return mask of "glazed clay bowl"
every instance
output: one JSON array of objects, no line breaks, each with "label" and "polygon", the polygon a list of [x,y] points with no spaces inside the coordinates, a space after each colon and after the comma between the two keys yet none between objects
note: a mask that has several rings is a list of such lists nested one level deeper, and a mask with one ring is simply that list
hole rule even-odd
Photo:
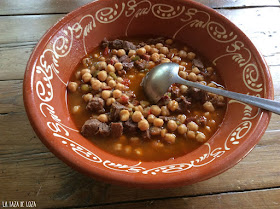
[{"label": "glazed clay bowl", "polygon": [[120,184],[150,188],[172,187],[190,184],[204,180],[219,174],[230,168],[248,154],[261,138],[270,120],[270,113],[249,105],[232,100],[228,100],[227,110],[223,121],[219,129],[208,141],[192,152],[176,159],[157,162],[140,162],[118,157],[108,153],[95,146],[81,135],[75,126],[68,111],[66,93],[66,87],[72,73],[77,65],[85,55],[99,45],[105,37],[111,40],[119,37],[148,35],[171,37],[185,43],[212,62],[221,76],[228,90],[266,98],[273,99],[273,89],[271,77],[267,66],[263,58],[248,38],[234,25],[224,17],[208,7],[191,1],[177,0],[172,1],[160,0],[131,1],[102,0],[93,2],[74,11],[67,15],[46,32],[34,50],[27,65],[24,81],[24,101],[30,122],[39,138],[56,156],[75,169],[92,177]]}]

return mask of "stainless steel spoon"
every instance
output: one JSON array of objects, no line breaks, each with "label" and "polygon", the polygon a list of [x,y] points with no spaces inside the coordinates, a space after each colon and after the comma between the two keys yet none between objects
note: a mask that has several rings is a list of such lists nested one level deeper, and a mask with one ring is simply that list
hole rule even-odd
[{"label": "stainless steel spoon", "polygon": [[149,99],[153,103],[157,103],[168,90],[171,85],[175,83],[182,84],[200,89],[209,92],[220,95],[249,104],[250,104],[263,109],[268,110],[277,114],[280,114],[280,102],[278,102],[271,100],[257,97],[243,94],[206,86],[198,83],[189,81],[181,78],[178,74],[179,70],[179,65],[175,63],[163,63],[155,67],[149,72],[147,74],[142,81],[141,85],[143,86],[145,93]]}]

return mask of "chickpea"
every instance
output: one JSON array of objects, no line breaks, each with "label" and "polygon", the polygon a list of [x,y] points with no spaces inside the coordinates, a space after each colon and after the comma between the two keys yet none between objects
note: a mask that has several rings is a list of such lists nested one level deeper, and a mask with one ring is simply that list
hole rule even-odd
[{"label": "chickpea", "polygon": [[118,90],[114,90],[113,93],[113,97],[116,98],[120,98],[122,94],[122,92],[121,91],[117,89]]},{"label": "chickpea", "polygon": [[151,127],[150,130],[151,135],[155,136],[156,135],[160,135],[161,131],[161,128],[157,127]]},{"label": "chickpea", "polygon": [[177,129],[179,134],[183,134],[187,133],[188,130],[185,124],[181,124]]},{"label": "chickpea", "polygon": [[190,53],[187,53],[187,58],[191,60],[193,60],[195,58],[196,54],[192,52],[188,52]]},{"label": "chickpea", "polygon": [[107,77],[107,72],[105,71],[100,71],[98,74],[98,79],[101,81],[105,81]]},{"label": "chickpea", "polygon": [[186,67],[185,69],[185,65],[184,67],[181,63],[181,65],[179,65],[179,71],[185,71]]},{"label": "chickpea", "polygon": [[199,142],[204,142],[206,139],[206,137],[204,133],[199,132],[196,136],[196,140]]},{"label": "chickpea", "polygon": [[81,106],[79,105],[77,105],[73,107],[72,112],[74,114],[76,114],[80,112],[81,110]]},{"label": "chickpea", "polygon": [[126,53],[124,49],[119,49],[117,52],[117,56],[120,57],[125,55]]},{"label": "chickpea", "polygon": [[209,118],[210,114],[210,112],[205,112],[204,115],[206,118]]},{"label": "chickpea", "polygon": [[140,121],[143,119],[143,116],[141,112],[139,111],[135,111],[132,115],[132,119],[133,121],[138,123]]},{"label": "chickpea", "polygon": [[183,50],[180,50],[179,53],[179,57],[184,58],[188,57],[187,56],[187,52]]},{"label": "chickpea", "polygon": [[122,63],[118,62],[117,64],[116,62],[114,66],[117,71],[119,71],[123,69],[123,67]]},{"label": "chickpea", "polygon": [[209,112],[214,112],[215,110],[214,106],[213,105],[210,101],[208,101],[204,103],[203,106],[204,109]]},{"label": "chickpea", "polygon": [[153,125],[157,127],[162,127],[164,123],[164,121],[163,120],[159,118],[155,118],[153,121]]},{"label": "chickpea", "polygon": [[169,100],[168,107],[171,111],[173,111],[177,110],[179,106],[177,101],[174,100],[171,100],[170,102]]},{"label": "chickpea", "polygon": [[197,80],[201,82],[202,81],[204,81],[204,76],[199,74],[198,76],[197,74]]},{"label": "chickpea", "polygon": [[[97,59],[100,61],[105,61],[106,60],[105,57],[102,56]],[[104,69],[105,69],[105,68],[104,67]]]},{"label": "chickpea", "polygon": [[185,123],[187,117],[185,116],[187,115],[182,114],[180,115],[178,115],[177,118],[180,123]]},{"label": "chickpea", "polygon": [[154,46],[158,49],[159,49],[164,46],[163,45],[162,43],[158,43]]},{"label": "chickpea", "polygon": [[88,73],[83,74],[82,78],[85,84],[86,83],[90,81],[92,77],[91,73],[90,73],[86,72]]},{"label": "chickpea", "polygon": [[170,115],[169,108],[168,110],[167,106],[162,106],[161,109],[161,115],[165,116],[169,116]]},{"label": "chickpea", "polygon": [[153,53],[151,56],[152,61],[157,62],[159,61],[160,57],[158,53]]},{"label": "chickpea", "polygon": [[147,118],[150,113],[150,107],[146,107],[143,111],[143,113],[142,113],[145,118]]},{"label": "chickpea", "polygon": [[121,110],[120,113],[120,117],[121,121],[127,121],[128,120],[130,115],[128,110]]},{"label": "chickpea", "polygon": [[120,143],[115,143],[113,147],[115,151],[121,151],[123,147],[124,146]]},{"label": "chickpea", "polygon": [[144,47],[146,51],[146,52],[150,52],[151,50],[151,46],[149,45],[145,45]]},{"label": "chickpea", "polygon": [[188,73],[184,71],[179,71],[179,73],[178,73],[181,78],[186,79],[187,79],[188,75]]},{"label": "chickpea", "polygon": [[83,98],[85,102],[88,102],[93,99],[93,95],[90,93],[83,95]]},{"label": "chickpea", "polygon": [[107,65],[107,63],[105,61],[101,61],[97,63],[98,70],[101,70],[106,69]]},{"label": "chickpea", "polygon": [[207,72],[210,72],[208,73],[212,74],[214,70],[213,67],[208,67],[206,68]]},{"label": "chickpea", "polygon": [[188,90],[188,87],[186,85],[182,85],[181,84],[180,89],[181,94],[186,94]]},{"label": "chickpea", "polygon": [[159,49],[160,53],[165,54],[165,55],[169,53],[169,49],[166,47],[162,47]]},{"label": "chickpea", "polygon": [[160,136],[164,138],[167,132],[167,129],[162,129],[160,134],[162,135]]},{"label": "chickpea", "polygon": [[109,106],[111,105],[116,101],[115,98],[108,98],[106,102],[106,105]]},{"label": "chickpea", "polygon": [[140,100],[140,104],[142,107],[146,107],[150,105],[150,102],[143,100],[141,102]]},{"label": "chickpea", "polygon": [[171,131],[175,131],[177,128],[177,123],[173,120],[169,120],[167,124],[167,128]]},{"label": "chickpea", "polygon": [[110,52],[112,52],[112,54],[116,55],[118,50],[114,49]]},{"label": "chickpea", "polygon": [[173,41],[172,39],[168,39],[164,42],[168,45],[170,45],[174,42]]},{"label": "chickpea", "polygon": [[81,76],[82,76],[86,73],[90,73],[90,70],[86,68],[84,69],[82,69],[81,72]]},{"label": "chickpea", "polygon": [[102,85],[100,81],[94,78],[92,78],[91,81],[91,85],[93,90],[98,90],[101,88],[101,84]]},{"label": "chickpea", "polygon": [[124,152],[127,154],[130,154],[132,151],[132,147],[130,145],[126,145],[124,148]]},{"label": "chickpea", "polygon": [[170,59],[166,58],[165,58],[161,60],[161,63],[167,63],[171,62]]},{"label": "chickpea", "polygon": [[188,76],[188,78],[189,80],[194,82],[197,81],[197,75],[195,73],[191,72]]},{"label": "chickpea", "polygon": [[211,128],[208,126],[206,126],[205,129],[207,132],[211,132]]},{"label": "chickpea", "polygon": [[112,88],[114,88],[116,86],[116,82],[114,80],[110,80],[108,83],[108,85]]},{"label": "chickpea", "polygon": [[197,124],[194,122],[192,121],[187,124],[187,128],[191,131],[198,131],[198,127],[199,128]]},{"label": "chickpea", "polygon": [[117,77],[117,82],[122,83],[123,81],[124,80],[120,77]]},{"label": "chickpea", "polygon": [[82,84],[81,86],[81,90],[84,92],[88,92],[89,90],[90,89],[88,84]]},{"label": "chickpea", "polygon": [[153,69],[151,68],[155,67],[155,62],[151,61],[149,61],[146,65],[146,67],[149,69]]},{"label": "chickpea", "polygon": [[108,73],[113,72],[115,72],[115,67],[113,65],[109,64],[106,69],[106,70]]},{"label": "chickpea", "polygon": [[153,148],[158,149],[159,148],[163,148],[164,146],[164,144],[158,141],[155,141],[155,139],[152,143]]},{"label": "chickpea", "polygon": [[177,56],[175,56],[172,58],[172,62],[174,62],[179,63],[181,60],[181,58]]},{"label": "chickpea", "polygon": [[81,77],[81,71],[77,71],[75,74],[76,79],[80,79]]},{"label": "chickpea", "polygon": [[129,50],[128,55],[130,57],[134,55],[136,55],[136,51],[134,50]]},{"label": "chickpea", "polygon": [[78,86],[79,85],[75,82],[69,82],[68,86],[67,87],[70,92],[75,92],[77,90]]},{"label": "chickpea", "polygon": [[117,83],[115,87],[116,89],[120,90],[124,90],[124,88],[125,88],[123,84],[119,83]]},{"label": "chickpea", "polygon": [[151,54],[158,53],[160,51],[156,48],[151,48],[150,52]]},{"label": "chickpea", "polygon": [[108,121],[108,116],[105,114],[101,114],[96,118],[101,122],[107,123]]},{"label": "chickpea", "polygon": [[133,109],[136,111],[140,111],[143,115],[143,111],[144,111],[142,106],[140,105],[137,106]]},{"label": "chickpea", "polygon": [[101,93],[101,97],[105,100],[106,100],[110,97],[112,92],[109,90],[103,90]]},{"label": "chickpea", "polygon": [[161,111],[161,108],[157,105],[152,105],[151,108],[151,113],[156,116],[160,115]]},{"label": "chickpea", "polygon": [[138,148],[134,149],[135,154],[139,156],[142,156],[143,154],[143,150],[141,148]]},{"label": "chickpea", "polygon": [[191,139],[195,139],[196,135],[195,137],[195,132],[193,131],[188,131],[187,133],[187,137]]},{"label": "chickpea", "polygon": [[114,80],[112,76],[107,76],[106,83],[109,83],[109,81]]},{"label": "chickpea", "polygon": [[146,49],[143,47],[142,47],[138,49],[137,48],[136,53],[141,56],[142,55],[146,54]]},{"label": "chickpea", "polygon": [[200,72],[200,71],[197,67],[193,67],[195,68],[192,68],[192,72],[196,74],[199,74]]},{"label": "chickpea", "polygon": [[212,119],[213,120],[209,120],[208,122],[208,126],[212,127],[215,126],[216,122],[216,121]]},{"label": "chickpea", "polygon": [[149,123],[153,123],[155,118],[156,117],[152,114],[148,115],[147,119]]},{"label": "chickpea", "polygon": [[168,143],[172,144],[175,143],[176,137],[174,134],[167,133],[164,138],[164,140]]},{"label": "chickpea", "polygon": [[134,144],[138,144],[140,141],[139,137],[131,137],[130,140],[131,143]]},{"label": "chickpea", "polygon": [[146,119],[142,119],[142,120],[138,122],[138,127],[141,131],[145,131],[149,129],[149,124],[147,120]]}]

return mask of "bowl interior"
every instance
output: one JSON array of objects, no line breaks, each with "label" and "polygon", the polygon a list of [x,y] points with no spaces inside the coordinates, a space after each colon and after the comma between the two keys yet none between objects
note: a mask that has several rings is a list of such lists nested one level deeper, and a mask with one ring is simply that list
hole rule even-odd
[{"label": "bowl interior", "polygon": [[192,183],[206,179],[218,174],[232,166],[245,156],[254,146],[258,142],[266,127],[270,118],[270,114],[252,106],[232,100],[228,100],[227,112],[220,128],[211,139],[190,154],[177,158],[173,161],[151,162],[137,162],[114,156],[99,149],[82,136],[76,128],[70,116],[67,105],[66,85],[72,73],[79,62],[87,53],[92,51],[105,38],[112,39],[123,37],[147,35],[171,37],[185,43],[213,63],[223,80],[227,89],[233,91],[273,99],[272,81],[266,65],[262,57],[249,40],[243,33],[225,18],[209,8],[194,2],[181,0],[173,1],[130,1],[126,2],[107,0],[93,2],[69,14],[48,31],[38,44],[29,60],[24,81],[24,100],[27,112],[32,125],[37,134],[45,145],[60,158],[69,165],[89,175],[115,182],[148,187],[166,187]]}]

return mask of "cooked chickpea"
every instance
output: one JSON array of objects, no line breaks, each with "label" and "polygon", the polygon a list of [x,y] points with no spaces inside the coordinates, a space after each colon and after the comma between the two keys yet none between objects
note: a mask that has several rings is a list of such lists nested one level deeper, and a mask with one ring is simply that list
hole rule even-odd
[{"label": "cooked chickpea", "polygon": [[179,71],[179,73],[178,73],[181,78],[186,79],[187,79],[188,75],[188,73],[184,71]]},{"label": "cooked chickpea", "polygon": [[136,53],[141,56],[142,55],[146,54],[146,49],[143,47],[142,47],[138,49],[137,48]]},{"label": "cooked chickpea", "polygon": [[97,63],[98,70],[101,70],[106,69],[107,65],[107,63],[105,61],[101,61]]},{"label": "cooked chickpea", "polygon": [[121,121],[127,121],[128,120],[130,115],[128,110],[121,110],[120,113],[120,117]]},{"label": "cooked chickpea", "polygon": [[149,45],[145,45],[144,47],[146,51],[146,52],[150,52],[151,50],[151,46]]},{"label": "cooked chickpea", "polygon": [[172,58],[172,62],[174,62],[179,63],[181,60],[181,58],[177,56],[175,56]]},{"label": "cooked chickpea", "polygon": [[168,143],[172,144],[175,143],[176,138],[175,134],[172,134],[168,133],[166,134],[165,135],[164,140]]},{"label": "cooked chickpea", "polygon": [[187,52],[183,50],[180,50],[179,53],[179,57],[184,58],[188,57],[187,56]]},{"label": "cooked chickpea", "polygon": [[116,62],[114,66],[117,71],[119,71],[123,69],[123,67],[122,63],[118,62],[117,64]]},{"label": "cooked chickpea", "polygon": [[153,125],[157,127],[162,127],[164,123],[163,119],[157,118],[156,117],[153,121]]},{"label": "cooked chickpea", "polygon": [[165,116],[169,116],[170,115],[170,111],[169,110],[167,107],[168,106],[162,106],[161,109],[161,115]]},{"label": "cooked chickpea", "polygon": [[208,67],[206,68],[207,72],[210,72],[208,73],[212,74],[214,70],[213,67]]},{"label": "cooked chickpea", "polygon": [[94,78],[92,78],[91,81],[91,85],[93,90],[99,90],[101,87],[101,82],[98,80]]},{"label": "cooked chickpea", "polygon": [[131,137],[130,139],[130,143],[134,144],[138,144],[140,141],[139,137]]},{"label": "cooked chickpea", "polygon": [[158,53],[154,53],[151,55],[151,59],[155,62],[158,62],[160,58],[159,54]]},{"label": "cooked chickpea", "polygon": [[77,71],[75,74],[75,78],[78,79],[82,78],[81,77],[81,71]]},{"label": "cooked chickpea", "polygon": [[168,45],[170,45],[174,42],[173,41],[172,39],[168,39],[164,42]]},{"label": "cooked chickpea", "polygon": [[112,52],[112,54],[116,55],[118,50],[114,49],[110,52]]},{"label": "cooked chickpea", "polygon": [[189,80],[194,82],[197,81],[197,75],[195,73],[191,72],[190,74],[189,72],[188,78]]},{"label": "cooked chickpea", "polygon": [[162,47],[159,49],[160,53],[165,54],[165,55],[169,53],[169,49],[166,47]]},{"label": "cooked chickpea", "polygon": [[188,90],[188,87],[186,85],[182,85],[181,84],[180,89],[181,94],[186,94]]},{"label": "cooked chickpea", "polygon": [[83,95],[83,98],[85,102],[88,102],[93,99],[93,95],[90,93]]},{"label": "cooked chickpea", "polygon": [[199,74],[200,72],[200,71],[197,67],[193,67],[195,68],[192,68],[192,72],[196,73],[194,74]]},{"label": "cooked chickpea", "polygon": [[210,112],[205,112],[204,115],[207,119],[208,118],[210,117]]},{"label": "cooked chickpea", "polygon": [[119,49],[117,52],[117,56],[120,57],[125,55],[126,53],[124,49]]},{"label": "cooked chickpea", "polygon": [[185,66],[181,65],[179,65],[179,71],[185,71]]},{"label": "cooked chickpea", "polygon": [[132,151],[132,147],[130,145],[126,145],[124,148],[124,152],[127,154],[130,154]]},{"label": "cooked chickpea", "polygon": [[200,132],[198,134],[197,132],[196,139],[198,142],[204,142],[206,139],[206,137],[204,133]]},{"label": "cooked chickpea", "polygon": [[177,128],[177,123],[173,120],[169,120],[167,124],[167,128],[171,131],[175,131]]},{"label": "cooked chickpea", "polygon": [[109,64],[106,69],[106,70],[108,73],[113,72],[115,72],[115,67],[113,65]]},{"label": "cooked chickpea", "polygon": [[123,84],[119,83],[117,83],[115,87],[116,89],[120,90],[124,90],[124,88],[125,88]]},{"label": "cooked chickpea", "polygon": [[212,127],[215,126],[216,122],[216,121],[212,119],[213,120],[209,120],[208,122],[208,126]]},{"label": "cooked chickpea", "polygon": [[162,129],[160,135],[161,133],[161,137],[165,137],[166,133],[167,133],[167,129],[163,128],[165,129]]},{"label": "cooked chickpea", "polygon": [[174,100],[171,100],[170,102],[169,100],[168,107],[171,111],[173,111],[177,110],[179,106],[177,101]]},{"label": "cooked chickpea", "polygon": [[201,82],[202,81],[204,81],[204,76],[199,74],[198,76],[197,74],[197,80]]},{"label": "cooked chickpea", "polygon": [[155,67],[155,62],[153,61],[149,61],[146,65],[146,67],[149,69],[153,69],[151,68]]},{"label": "cooked chickpea", "polygon": [[81,76],[82,76],[86,73],[90,73],[90,70],[86,68],[84,69],[83,69],[79,72],[81,72]]},{"label": "cooked chickpea", "polygon": [[156,140],[152,141],[151,146],[152,144],[153,148],[157,149],[160,148],[164,147],[164,144],[158,141],[154,141]]},{"label": "cooked chickpea", "polygon": [[97,59],[100,61],[105,61],[106,60],[105,57],[102,56]]},{"label": "cooked chickpea", "polygon": [[116,101],[115,98],[108,98],[106,102],[106,105],[109,106],[111,105]]},{"label": "cooked chickpea", "polygon": [[177,129],[177,130],[179,134],[183,134],[187,133],[188,130],[185,124],[181,124]]},{"label": "cooked chickpea", "polygon": [[187,137],[191,139],[195,139],[196,136],[194,131],[188,131],[187,133]]},{"label": "cooked chickpea", "polygon": [[141,148],[138,148],[134,149],[135,154],[139,156],[142,156],[143,154],[143,150]]},{"label": "cooked chickpea", "polygon": [[148,130],[149,128],[149,124],[147,120],[146,119],[142,119],[142,120],[138,122],[138,128],[142,131]]},{"label": "cooked chickpea", "polygon": [[101,93],[101,97],[105,100],[106,100],[110,97],[112,92],[109,90],[103,90]]},{"label": "cooked chickpea", "polygon": [[204,103],[203,106],[204,109],[209,112],[214,112],[215,110],[214,106],[213,105],[210,101],[208,101]]},{"label": "cooked chickpea", "polygon": [[114,80],[110,80],[108,83],[108,85],[112,88],[114,88],[116,86],[116,82]]},{"label": "cooked chickpea", "polygon": [[199,128],[197,124],[194,122],[192,121],[187,124],[187,128],[191,131],[198,131],[198,127]]},{"label": "cooked chickpea", "polygon": [[136,51],[134,50],[129,50],[128,55],[130,57],[134,55],[136,55]]},{"label": "cooked chickpea", "polygon": [[88,73],[83,74],[82,78],[85,84],[86,83],[90,81],[92,77],[91,73],[90,73],[86,72]]},{"label": "cooked chickpea", "polygon": [[81,106],[79,105],[77,105],[73,107],[72,112],[74,114],[76,114],[80,112],[81,110]]},{"label": "cooked chickpea", "polygon": [[100,71],[98,74],[98,79],[101,81],[105,81],[107,77],[107,72],[105,71]]},{"label": "cooked chickpea", "polygon": [[162,43],[158,43],[154,46],[158,49],[159,49],[164,46],[163,45]]},{"label": "cooked chickpea", "polygon": [[171,62],[170,59],[166,58],[163,58],[161,61],[161,63],[167,63]]},{"label": "cooked chickpea", "polygon": [[156,118],[153,114],[149,114],[151,115],[148,115],[147,119],[149,123],[153,123],[155,118]]},{"label": "cooked chickpea", "polygon": [[187,53],[187,58],[191,60],[193,60],[195,58],[196,54],[192,52],[188,52],[190,53]]},{"label": "cooked chickpea", "polygon": [[106,83],[109,83],[109,81],[114,80],[112,76],[107,76]]},{"label": "cooked chickpea", "polygon": [[75,82],[69,82],[68,86],[67,87],[70,92],[75,92],[77,90],[78,86],[79,85]]},{"label": "cooked chickpea", "polygon": [[142,106],[140,105],[137,106],[133,108],[135,109],[133,110],[141,112],[143,115],[143,111],[144,111]]},{"label": "cooked chickpea", "polygon": [[114,148],[115,151],[121,151],[123,147],[124,146],[120,143],[115,143],[113,148]]},{"label": "cooked chickpea", "polygon": [[143,100],[141,102],[140,100],[140,104],[142,107],[146,107],[150,105],[150,102]]},{"label": "cooked chickpea", "polygon": [[117,77],[117,82],[122,83],[123,81],[124,80],[120,77]]},{"label": "cooked chickpea", "polygon": [[151,54],[156,53],[158,53],[160,51],[156,48],[151,48],[150,52]]},{"label": "cooked chickpea", "polygon": [[156,116],[160,115],[161,111],[161,108],[157,105],[152,105],[150,111],[151,109],[151,113]]},{"label": "cooked chickpea", "polygon": [[140,121],[143,119],[143,116],[141,112],[139,111],[135,111],[132,115],[132,119],[133,121],[138,123]]},{"label": "cooked chickpea", "polygon": [[108,122],[108,116],[105,114],[100,114],[97,118],[100,122],[104,122],[104,123]]},{"label": "cooked chickpea", "polygon": [[142,113],[145,118],[147,118],[150,113],[150,107],[146,107],[143,111],[143,113]]},{"label": "cooked chickpea", "polygon": [[182,114],[180,115],[178,115],[177,118],[180,123],[185,123],[187,117],[185,116],[187,115]]},{"label": "cooked chickpea", "polygon": [[122,94],[122,92],[121,91],[117,89],[118,90],[114,90],[113,93],[113,97],[116,98],[120,98]]}]

